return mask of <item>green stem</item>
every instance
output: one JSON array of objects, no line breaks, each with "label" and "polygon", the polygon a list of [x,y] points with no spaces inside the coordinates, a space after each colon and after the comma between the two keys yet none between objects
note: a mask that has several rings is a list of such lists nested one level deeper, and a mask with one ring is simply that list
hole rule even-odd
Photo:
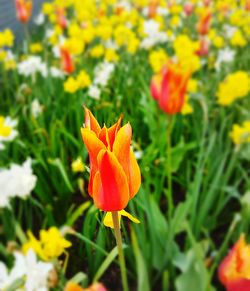
[{"label": "green stem", "polygon": [[116,241],[117,246],[118,250],[119,260],[120,267],[122,280],[123,289],[124,291],[128,291],[129,290],[128,285],[126,272],[126,268],[124,255],[123,251],[121,234],[118,216],[118,212],[116,211],[114,212],[112,212],[112,217],[114,226],[114,230]]},{"label": "green stem", "polygon": [[169,218],[171,218],[173,209],[174,207],[173,203],[172,190],[172,178],[171,159],[171,136],[173,121],[173,119],[171,115],[168,115],[167,137],[167,175],[168,189],[167,194],[168,206]]}]

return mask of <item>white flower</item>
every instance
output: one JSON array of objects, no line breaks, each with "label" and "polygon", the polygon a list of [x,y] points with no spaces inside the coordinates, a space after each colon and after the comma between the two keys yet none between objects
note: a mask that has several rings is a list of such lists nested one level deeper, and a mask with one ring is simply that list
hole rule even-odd
[{"label": "white flower", "polygon": [[141,159],[143,155],[143,151],[139,150],[138,150],[134,152],[134,154],[137,160]]},{"label": "white flower", "polygon": [[37,118],[41,113],[43,109],[43,105],[42,107],[40,103],[38,100],[39,99],[34,99],[31,104],[31,113],[33,117]]},{"label": "white flower", "polygon": [[10,272],[8,270],[5,264],[1,262],[0,263],[0,290],[3,290],[8,287],[12,284],[18,279],[20,279],[24,276],[26,271],[24,257],[21,253],[16,252],[14,253],[15,261],[14,266]]},{"label": "white flower", "polygon": [[48,38],[50,38],[54,33],[54,29],[48,28],[45,33],[45,37]]},{"label": "white flower", "polygon": [[49,272],[53,269],[53,265],[50,263],[46,263],[38,261],[34,252],[31,248],[26,255],[26,256],[19,252],[15,252],[14,255],[15,260],[14,262],[14,266],[9,273],[6,266],[0,261],[0,290],[3,290],[11,285],[15,280],[23,278],[25,279],[25,291],[48,291],[47,283]]},{"label": "white flower", "polygon": [[48,290],[47,286],[47,282],[49,273],[53,268],[53,265],[50,263],[46,263],[38,261],[36,256],[33,250],[31,249],[30,249],[27,254],[25,259],[26,265],[26,277],[25,290],[28,291],[44,291]]},{"label": "white flower", "polygon": [[145,34],[149,35],[147,36],[152,36],[157,33],[159,32],[159,23],[151,19],[151,20],[144,21],[144,30]]},{"label": "white flower", "polygon": [[225,35],[227,38],[231,38],[234,34],[237,29],[236,27],[226,24],[224,26],[223,24],[223,29],[225,33]]},{"label": "white flower", "polygon": [[115,67],[113,63],[105,62],[104,62],[100,64],[96,67],[94,74],[95,75],[93,83],[96,85],[101,85],[99,86],[105,87],[107,84],[110,78],[112,73],[113,73]]},{"label": "white flower", "polygon": [[8,116],[6,117],[0,116],[0,149],[4,149],[4,142],[9,142],[13,140],[18,134],[18,133],[14,128],[17,124],[17,120],[12,119]]},{"label": "white flower", "polygon": [[218,56],[216,61],[215,66],[216,70],[219,70],[221,66],[222,63],[226,63],[231,62],[234,60],[235,52],[235,51],[229,48],[224,48],[226,49],[219,50]]},{"label": "white flower", "polygon": [[51,67],[50,70],[51,76],[55,78],[63,78],[65,74],[64,73],[63,71],[55,67]]},{"label": "white flower", "polygon": [[60,46],[58,45],[57,45],[53,47],[52,50],[53,54],[55,58],[60,58],[61,56],[60,50]]},{"label": "white flower", "polygon": [[97,86],[93,85],[92,84],[89,88],[88,93],[88,95],[94,99],[99,100],[100,98],[101,91]]},{"label": "white flower", "polygon": [[17,67],[18,73],[27,77],[29,76],[33,76],[33,78],[38,71],[43,77],[47,77],[48,74],[48,70],[46,64],[42,62],[42,60],[40,56],[30,56],[25,60],[19,63]]},{"label": "white flower", "polygon": [[45,21],[45,15],[43,13],[39,13],[34,19],[34,23],[39,26],[43,24]]},{"label": "white flower", "polygon": [[113,50],[117,50],[118,49],[118,45],[113,41],[111,40],[109,40],[105,42],[104,45],[105,48],[109,49],[109,48]]},{"label": "white flower", "polygon": [[159,23],[151,19],[151,20],[144,21],[144,31],[147,36],[147,37],[142,40],[141,45],[140,43],[141,48],[148,49],[157,44],[160,43],[166,42],[168,39],[168,38],[165,32],[163,32],[159,31]]},{"label": "white flower", "polygon": [[33,174],[31,166],[31,160],[29,157],[21,166],[16,164],[12,164],[10,169],[0,169],[0,190],[1,188],[0,197],[0,207],[8,207],[10,198],[15,197],[25,198],[29,195],[36,185],[37,177]]}]

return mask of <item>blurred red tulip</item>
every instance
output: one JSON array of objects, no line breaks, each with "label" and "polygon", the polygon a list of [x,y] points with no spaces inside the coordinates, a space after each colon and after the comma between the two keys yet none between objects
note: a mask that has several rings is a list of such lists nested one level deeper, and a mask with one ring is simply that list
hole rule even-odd
[{"label": "blurred red tulip", "polygon": [[72,57],[69,52],[68,49],[67,49],[63,47],[60,48],[61,58],[61,66],[63,71],[67,73],[71,73],[74,72],[75,69]]},{"label": "blurred red tulip", "polygon": [[209,53],[209,43],[207,39],[203,38],[201,38],[199,44],[199,48],[196,52],[197,55],[200,56],[207,56]]},{"label": "blurred red tulip", "polygon": [[187,86],[190,75],[189,73],[182,70],[180,66],[176,64],[168,63],[167,67],[163,69],[161,73],[156,75],[152,78],[150,87],[151,93],[154,99],[158,101],[160,108],[165,112],[171,115],[175,114],[181,111],[184,104],[184,98],[186,91]]},{"label": "blurred red tulip", "polygon": [[210,10],[211,9],[208,9],[204,10],[200,17],[200,18],[197,24],[197,30],[200,35],[204,35],[208,34],[210,27],[211,22],[212,14]]},{"label": "blurred red tulip", "polygon": [[245,7],[246,11],[250,11],[250,0],[246,0]]},{"label": "blurred red tulip", "polygon": [[100,209],[106,211],[118,211],[124,209],[127,205],[130,199],[133,198],[138,191],[141,183],[141,177],[140,170],[133,152],[130,147],[132,135],[132,129],[129,123],[120,128],[121,118],[114,125],[109,128],[105,126],[101,128],[98,122],[89,110],[85,107],[85,128],[81,128],[82,138],[88,150],[90,159],[90,178],[88,190],[91,197],[93,197],[95,205]]},{"label": "blurred red tulip", "polygon": [[59,7],[56,11],[57,18],[57,22],[59,26],[63,29],[65,29],[67,26],[67,20],[65,16],[65,11],[63,7]]},{"label": "blurred red tulip", "polygon": [[107,289],[100,283],[95,283],[90,286],[86,288],[84,288],[73,282],[68,282],[65,287],[64,290],[65,291],[107,291]]},{"label": "blurred red tulip", "polygon": [[29,20],[31,15],[32,9],[32,2],[31,0],[25,1],[27,0],[17,0],[15,1],[16,5],[16,12],[17,18],[20,22],[25,23],[27,23]]},{"label": "blurred red tulip", "polygon": [[250,245],[246,243],[244,235],[241,235],[240,239],[236,243],[229,253],[220,264],[218,272],[219,279],[225,287],[227,291],[250,291]]},{"label": "blurred red tulip", "polygon": [[211,1],[212,0],[203,0],[204,7],[205,6],[209,6]]},{"label": "blurred red tulip", "polygon": [[191,2],[186,2],[184,5],[184,11],[187,16],[189,16],[193,13],[194,9],[194,4]]}]

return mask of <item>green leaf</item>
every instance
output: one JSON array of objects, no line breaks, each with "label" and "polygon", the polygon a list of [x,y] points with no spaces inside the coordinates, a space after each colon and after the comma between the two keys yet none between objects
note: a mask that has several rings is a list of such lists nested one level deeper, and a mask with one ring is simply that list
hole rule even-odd
[{"label": "green leaf", "polygon": [[88,284],[88,278],[86,274],[82,272],[78,272],[77,274],[72,277],[69,281],[73,282],[77,284],[81,284],[86,285]]},{"label": "green leaf", "polygon": [[86,211],[84,210],[87,210],[91,204],[91,203],[92,202],[88,201],[82,204],[71,214],[66,223],[66,225],[71,226],[72,226],[77,219]]},{"label": "green leaf", "polygon": [[145,262],[142,254],[138,245],[138,241],[137,240],[136,235],[133,229],[132,228],[131,233],[132,245],[136,261],[137,273],[138,281],[137,285],[138,284],[137,290],[140,291],[149,291],[150,289],[149,278],[147,270],[147,266]]},{"label": "green leaf", "polygon": [[96,273],[93,280],[95,282],[97,282],[105,272],[110,265],[116,257],[118,254],[118,250],[116,246],[108,255],[99,268]]},{"label": "green leaf", "polygon": [[71,184],[66,172],[64,166],[59,158],[55,158],[57,159],[48,159],[48,162],[53,165],[57,167],[59,171],[60,172],[63,179],[70,192],[74,192],[74,190],[72,184]]}]

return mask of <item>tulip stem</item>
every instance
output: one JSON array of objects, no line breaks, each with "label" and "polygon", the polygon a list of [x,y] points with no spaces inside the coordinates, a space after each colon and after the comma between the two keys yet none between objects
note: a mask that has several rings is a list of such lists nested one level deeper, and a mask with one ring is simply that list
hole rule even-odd
[{"label": "tulip stem", "polygon": [[171,218],[173,209],[174,205],[173,207],[172,187],[172,177],[171,158],[171,135],[173,123],[173,119],[171,115],[168,116],[167,135],[167,173],[168,189],[167,194],[169,218]]},{"label": "tulip stem", "polygon": [[122,240],[119,222],[118,216],[118,212],[117,211],[113,211],[115,212],[112,212],[112,217],[114,226],[114,230],[116,241],[117,246],[118,250],[119,260],[120,267],[122,280],[123,289],[124,291],[128,291],[129,290],[128,285],[126,270],[125,260],[124,255],[122,244]]}]

